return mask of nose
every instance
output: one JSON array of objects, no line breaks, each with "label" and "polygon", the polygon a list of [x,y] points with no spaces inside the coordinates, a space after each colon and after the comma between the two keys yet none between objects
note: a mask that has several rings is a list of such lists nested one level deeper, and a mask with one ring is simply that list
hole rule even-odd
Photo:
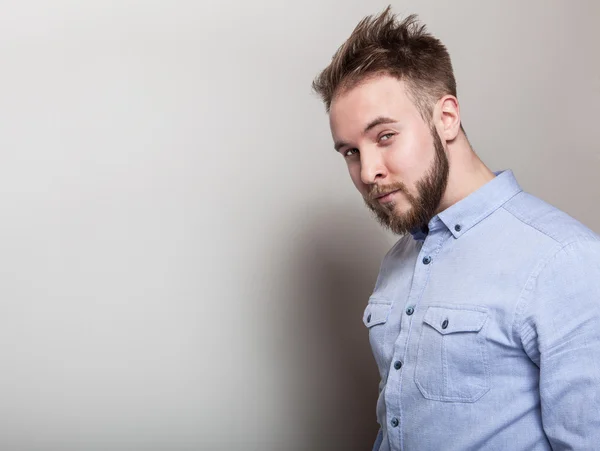
[{"label": "nose", "polygon": [[373,185],[381,179],[387,177],[387,171],[381,154],[376,150],[363,150],[360,155],[361,171],[361,181],[367,185]]}]

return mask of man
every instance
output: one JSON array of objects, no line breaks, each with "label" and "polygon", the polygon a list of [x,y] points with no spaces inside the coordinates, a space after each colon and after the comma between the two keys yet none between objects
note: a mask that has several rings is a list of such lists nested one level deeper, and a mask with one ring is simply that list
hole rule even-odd
[{"label": "man", "polygon": [[404,235],[386,255],[363,317],[381,377],[376,413],[380,428],[373,450],[512,450],[600,450],[600,237],[564,213],[523,191],[510,171],[494,173],[475,155],[462,127],[451,60],[445,47],[411,16],[400,22],[387,8],[380,16],[364,18],[335,54],[331,63],[312,83],[325,102],[336,149],[345,160],[353,182],[381,223],[396,233]]}]

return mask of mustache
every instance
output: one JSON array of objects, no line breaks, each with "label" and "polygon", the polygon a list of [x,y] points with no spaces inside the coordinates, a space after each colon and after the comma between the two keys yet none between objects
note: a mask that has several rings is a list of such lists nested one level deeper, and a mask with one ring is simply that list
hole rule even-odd
[{"label": "mustache", "polygon": [[399,191],[405,193],[407,192],[404,183],[393,183],[395,184],[385,185],[386,186],[373,185],[367,194],[366,199],[370,202],[374,202],[378,198],[395,191]]}]

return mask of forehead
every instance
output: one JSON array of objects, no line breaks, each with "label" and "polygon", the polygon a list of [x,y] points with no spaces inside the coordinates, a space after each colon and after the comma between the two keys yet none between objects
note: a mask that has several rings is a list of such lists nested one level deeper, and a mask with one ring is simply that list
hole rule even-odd
[{"label": "forehead", "polygon": [[332,133],[349,133],[363,127],[370,121],[377,117],[384,116],[394,118],[399,121],[414,116],[417,111],[407,94],[405,83],[391,76],[383,75],[368,79],[354,87],[335,96],[331,103],[329,116]]}]

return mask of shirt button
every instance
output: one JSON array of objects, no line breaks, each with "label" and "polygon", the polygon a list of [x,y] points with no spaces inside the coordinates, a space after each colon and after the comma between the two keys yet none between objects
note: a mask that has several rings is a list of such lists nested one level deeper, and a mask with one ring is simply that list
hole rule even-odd
[{"label": "shirt button", "polygon": [[456,224],[458,225],[455,225],[455,230],[456,232],[460,232],[462,228],[460,224]]},{"label": "shirt button", "polygon": [[394,363],[394,367],[397,371],[398,370],[402,367],[402,362],[398,360]]},{"label": "shirt button", "polygon": [[370,323],[371,319],[371,314],[369,314],[367,318],[367,323]]},{"label": "shirt button", "polygon": [[442,323],[441,327],[443,328],[441,329],[446,329],[448,326],[449,322],[446,318]]},{"label": "shirt button", "polygon": [[397,418],[393,418],[391,421],[392,428],[393,426],[394,428],[398,426],[399,424],[399,420]]},{"label": "shirt button", "polygon": [[414,308],[412,307],[408,307],[406,310],[406,314],[409,316],[413,314],[414,312]]},{"label": "shirt button", "polygon": [[431,263],[432,259],[430,256],[427,256],[423,258],[423,264],[427,265]]}]

